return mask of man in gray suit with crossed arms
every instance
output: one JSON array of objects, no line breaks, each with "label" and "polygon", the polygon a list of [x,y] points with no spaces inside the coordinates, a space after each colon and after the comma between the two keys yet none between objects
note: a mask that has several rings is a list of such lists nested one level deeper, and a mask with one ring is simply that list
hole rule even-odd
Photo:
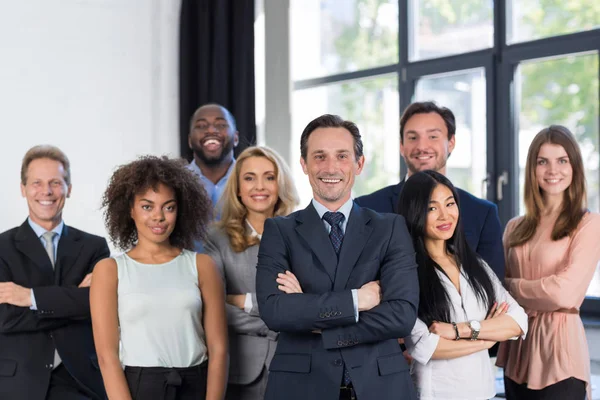
[{"label": "man in gray suit with crossed arms", "polygon": [[260,314],[269,328],[280,332],[278,345],[270,369],[265,400],[342,400],[411,400],[417,398],[408,367],[397,340],[409,334],[416,320],[419,294],[414,249],[404,219],[398,215],[377,213],[352,203],[351,192],[355,177],[363,170],[364,159],[360,134],[355,124],[333,115],[323,115],[308,124],[301,136],[301,164],[311,183],[314,198],[308,207],[285,217],[276,217],[266,221],[258,257],[256,285]]}]

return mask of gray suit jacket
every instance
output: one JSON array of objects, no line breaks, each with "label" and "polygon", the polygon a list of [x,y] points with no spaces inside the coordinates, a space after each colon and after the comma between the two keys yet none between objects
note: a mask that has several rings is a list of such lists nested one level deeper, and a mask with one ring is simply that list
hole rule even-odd
[{"label": "gray suit jacket", "polygon": [[278,334],[270,330],[259,316],[255,285],[256,268],[258,251],[258,245],[253,246],[240,253],[233,252],[228,237],[223,230],[214,227],[209,230],[204,246],[206,253],[213,258],[223,278],[227,294],[242,294],[251,293],[253,306],[250,313],[228,304],[226,306],[229,329],[230,359],[229,383],[245,385],[257,379],[266,365],[267,371],[275,351]]}]

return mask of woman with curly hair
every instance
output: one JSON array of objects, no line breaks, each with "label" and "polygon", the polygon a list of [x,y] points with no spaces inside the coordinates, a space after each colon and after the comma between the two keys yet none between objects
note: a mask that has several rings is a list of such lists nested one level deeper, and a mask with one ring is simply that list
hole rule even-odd
[{"label": "woman with curly hair", "polygon": [[[177,160],[147,156],[118,168],[113,175],[103,197],[105,222],[111,240],[126,253],[99,262],[94,270],[90,297],[93,331],[100,368],[109,399],[178,400],[196,399],[221,400],[225,391],[227,368],[227,332],[222,281],[211,257],[190,252],[195,239],[203,237],[210,216],[212,205],[198,179]],[[119,340],[121,344],[123,370],[119,356]]]},{"label": "woman with curly hair", "polygon": [[501,343],[496,364],[504,368],[506,396],[509,400],[532,400],[591,399],[590,370],[590,357],[584,328],[579,312],[600,259],[600,247],[597,242],[600,235],[600,215],[587,210],[585,173],[581,152],[573,134],[565,126],[553,125],[537,133],[529,148],[525,170],[524,202],[526,207],[525,215],[516,217],[508,222],[503,239],[507,265],[505,285],[513,296],[525,309],[529,317],[529,335],[525,341]]},{"label": "woman with curly hair", "polygon": [[205,250],[215,261],[222,274],[226,287],[227,314],[230,330],[230,359],[229,382],[226,399],[239,400],[263,400],[268,374],[268,368],[276,347],[277,333],[270,331],[259,316],[255,290],[255,279],[258,249],[265,220],[270,217],[290,214],[298,203],[298,197],[288,167],[276,152],[264,147],[250,147],[243,151],[237,159],[235,168],[227,182],[221,202],[222,209],[221,220],[209,233],[205,245]]}]

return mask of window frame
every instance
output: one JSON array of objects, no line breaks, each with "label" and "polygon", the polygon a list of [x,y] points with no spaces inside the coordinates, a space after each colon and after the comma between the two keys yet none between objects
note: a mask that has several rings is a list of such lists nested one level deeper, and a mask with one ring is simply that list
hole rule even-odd
[{"label": "window frame", "polygon": [[[398,74],[399,106],[399,115],[412,101],[417,81],[426,76],[482,67],[485,68],[486,85],[487,137],[487,199],[497,204],[500,218],[503,226],[518,213],[519,194],[518,181],[519,172],[517,155],[518,148],[517,135],[519,131],[519,105],[515,90],[515,74],[520,63],[531,60],[594,51],[600,53],[600,28],[586,31],[549,37],[528,41],[507,44],[507,33],[510,22],[508,15],[509,2],[505,0],[495,0],[493,7],[493,19],[494,39],[492,48],[465,53],[413,61],[409,61],[409,44],[411,25],[408,0],[398,0],[398,63],[371,68],[296,81],[292,81],[292,90],[298,90],[394,73]],[[585,317],[600,317],[600,298],[586,297],[581,309],[581,315]],[[508,173],[509,182],[503,188],[503,198],[499,201],[497,190],[498,177],[504,172]],[[400,162],[399,180],[408,170],[399,152]],[[597,120],[600,127],[600,114]],[[600,67],[598,74],[600,80]],[[600,90],[598,96],[600,103]]]}]

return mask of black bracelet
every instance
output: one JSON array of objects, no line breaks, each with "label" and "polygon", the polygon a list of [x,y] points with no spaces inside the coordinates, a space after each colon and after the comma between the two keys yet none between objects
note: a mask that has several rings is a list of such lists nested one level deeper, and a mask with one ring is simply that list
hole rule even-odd
[{"label": "black bracelet", "polygon": [[452,325],[455,331],[455,332],[456,335],[455,340],[460,340],[460,336],[458,328],[456,323],[455,322],[451,322]]}]

